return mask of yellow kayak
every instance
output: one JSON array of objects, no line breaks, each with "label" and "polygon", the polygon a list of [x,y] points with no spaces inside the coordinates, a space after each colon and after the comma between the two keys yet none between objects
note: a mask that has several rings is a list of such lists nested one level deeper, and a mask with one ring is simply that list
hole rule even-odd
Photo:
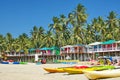
[{"label": "yellow kayak", "polygon": [[56,73],[59,72],[57,73],[66,72],[62,69],[64,68],[43,68],[44,70],[50,73]]},{"label": "yellow kayak", "polygon": [[70,74],[82,74],[83,72],[83,70],[89,70],[87,71],[95,70],[92,68],[81,69],[69,68],[64,68],[64,71]]},{"label": "yellow kayak", "polygon": [[83,71],[85,75],[88,79],[96,79],[105,78],[109,78],[120,77],[120,69],[112,69],[114,70],[110,70],[96,71]]},{"label": "yellow kayak", "polygon": [[74,68],[64,68],[64,71],[70,74],[82,74],[84,70],[85,71],[97,71],[110,69],[114,69],[114,66],[92,66],[94,67],[86,68],[82,68],[78,69]]}]

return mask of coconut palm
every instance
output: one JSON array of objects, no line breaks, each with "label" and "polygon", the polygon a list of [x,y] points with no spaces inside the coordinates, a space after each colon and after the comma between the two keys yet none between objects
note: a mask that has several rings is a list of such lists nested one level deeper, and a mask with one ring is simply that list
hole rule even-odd
[{"label": "coconut palm", "polygon": [[[120,33],[120,19],[118,19],[118,33]],[[116,35],[117,39],[115,40],[120,40],[120,34],[118,34]]]},{"label": "coconut palm", "polygon": [[5,37],[6,45],[6,50],[7,52],[11,52],[13,49],[13,42],[14,40],[11,33],[7,33]]},{"label": "coconut palm", "polygon": [[39,30],[37,26],[34,26],[32,31],[31,32],[32,38],[31,36],[31,41],[33,46],[31,47],[38,48],[37,44],[38,38],[38,34]]},{"label": "coconut palm", "polygon": [[88,44],[94,42],[94,33],[92,29],[92,26],[89,24],[87,24],[87,27],[85,32],[85,36],[86,44]]},{"label": "coconut palm", "polygon": [[1,33],[0,35],[0,54],[5,51],[5,44],[6,46],[5,42],[5,38]]},{"label": "coconut palm", "polygon": [[54,37],[50,31],[46,31],[48,32],[46,33],[42,42],[45,43],[41,46],[44,47],[48,47],[55,46]]},{"label": "coconut palm", "polygon": [[60,45],[61,43],[61,38],[60,40],[61,33],[62,28],[63,29],[62,23],[61,25],[60,20],[58,17],[53,17],[53,24],[48,24],[50,25],[47,27],[51,28],[48,30],[51,31],[53,34],[55,38],[56,45]]},{"label": "coconut palm", "polygon": [[[108,33],[106,37],[109,39],[115,39],[115,34],[118,33],[118,28],[117,30],[118,24],[117,14],[113,11],[111,11],[108,16],[107,19],[109,19],[105,22],[107,22],[107,27]],[[115,33],[115,31],[116,31],[116,32]]]},{"label": "coconut palm", "polygon": [[30,41],[27,34],[24,33],[20,35],[19,36],[16,40],[17,43],[16,48],[16,52],[19,52],[19,54],[24,54],[20,57],[24,56],[24,61],[25,59],[25,55],[29,54],[28,53],[28,49],[30,48]]},{"label": "coconut palm", "polygon": [[45,31],[43,27],[41,26],[40,25],[38,32],[38,38],[36,44],[37,42],[37,48],[39,48],[43,46],[43,40],[45,33]]},{"label": "coconut palm", "polygon": [[85,11],[86,11],[85,7],[83,5],[79,4],[78,4],[76,9],[74,10],[76,11],[72,11],[74,12],[69,14],[70,23],[71,23],[73,27],[72,31],[73,29],[73,33],[72,37],[74,37],[74,41],[78,44],[80,43],[84,43],[84,32],[83,34],[84,28],[83,27],[85,26],[86,18],[87,20],[87,15]]},{"label": "coconut palm", "polygon": [[29,39],[27,35],[27,34],[24,33],[18,37],[19,43],[18,41],[19,46],[19,50],[20,52],[23,51],[25,51],[23,52],[27,54],[28,53],[28,49],[30,45]]},{"label": "coconut palm", "polygon": [[95,41],[100,41],[100,35],[101,25],[100,27],[101,24],[99,22],[99,18],[94,18],[92,22],[92,29],[94,33],[94,41],[97,42]]},{"label": "coconut palm", "polygon": [[106,37],[104,36],[108,35],[106,33],[107,28],[106,30],[106,23],[104,19],[100,16],[96,19],[98,19],[98,25],[99,23],[98,29],[100,32],[99,31],[100,36],[99,41],[102,41],[100,42],[105,41],[106,41]]},{"label": "coconut palm", "polygon": [[58,45],[62,46],[65,45],[70,44],[69,39],[70,41],[70,29],[68,25],[69,21],[69,19],[67,19],[64,15],[60,15],[60,19],[59,17],[60,22],[59,25],[60,23],[59,27],[61,27],[60,31],[59,32],[59,40],[60,44]]}]

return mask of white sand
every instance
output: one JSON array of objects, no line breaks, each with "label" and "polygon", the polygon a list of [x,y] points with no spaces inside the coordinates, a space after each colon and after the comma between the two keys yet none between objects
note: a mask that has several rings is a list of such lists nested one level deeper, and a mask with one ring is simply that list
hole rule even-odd
[{"label": "white sand", "polygon": [[[47,71],[43,70],[43,67],[63,67],[72,66],[74,65],[66,64],[39,64],[41,65],[31,64],[30,63],[26,65],[15,64],[17,65],[13,64],[0,64],[0,80],[89,80],[83,75],[85,74],[81,74],[69,75],[66,73],[50,73],[52,74],[45,72]],[[103,80],[120,80],[120,78],[110,78],[112,79],[108,78],[110,79],[100,79]]]}]

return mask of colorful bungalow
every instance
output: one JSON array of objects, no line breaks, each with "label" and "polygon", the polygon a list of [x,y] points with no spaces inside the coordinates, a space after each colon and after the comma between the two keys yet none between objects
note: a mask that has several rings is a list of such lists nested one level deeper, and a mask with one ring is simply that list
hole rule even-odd
[{"label": "colorful bungalow", "polygon": [[93,47],[90,49],[88,49],[88,53],[93,53],[94,57],[94,59],[97,59],[98,56],[106,56],[111,57],[109,56],[115,57],[116,56],[120,56],[120,41],[110,40],[103,42],[97,42],[89,44],[89,46]]},{"label": "colorful bungalow", "polygon": [[54,46],[50,48],[45,47],[43,48],[39,48],[41,49],[37,48],[38,49],[33,48],[28,49],[28,53],[26,54],[25,55],[24,50],[20,50],[19,52],[12,51],[10,52],[11,51],[5,52],[5,53],[8,60],[13,59],[11,60],[18,61],[23,61],[34,62],[35,58],[35,54],[37,54],[39,58],[49,58],[53,60],[54,62],[54,59],[58,59],[60,55],[60,48]]},{"label": "colorful bungalow", "polygon": [[86,60],[87,56],[86,58],[87,54],[87,47],[86,49],[85,45],[66,45],[68,46],[64,46],[60,48],[61,60],[67,60],[65,59],[76,60],[80,60],[81,61]]},{"label": "colorful bungalow", "polygon": [[27,59],[27,55],[26,57],[27,53],[26,55],[24,50],[16,51],[15,50],[9,51],[8,50],[3,53],[6,55],[6,60],[21,61],[26,61]]},{"label": "colorful bungalow", "polygon": [[39,57],[43,58],[43,57],[53,61],[54,63],[54,60],[60,59],[60,48],[54,46],[50,48],[45,47],[40,49],[40,51],[42,54],[43,55]]}]

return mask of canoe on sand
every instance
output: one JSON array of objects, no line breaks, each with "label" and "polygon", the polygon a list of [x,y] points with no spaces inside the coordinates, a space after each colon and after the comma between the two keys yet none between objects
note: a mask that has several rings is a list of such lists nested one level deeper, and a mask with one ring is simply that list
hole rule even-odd
[{"label": "canoe on sand", "polygon": [[83,72],[83,70],[89,70],[87,71],[95,70],[92,68],[84,68],[80,69],[70,68],[64,68],[64,71],[70,74],[82,74]]},{"label": "canoe on sand", "polygon": [[80,69],[81,68],[88,68],[88,66],[72,66],[68,67],[64,67],[54,68],[43,68],[44,70],[50,73],[56,73],[59,72],[57,73],[65,72],[64,68],[65,69],[69,69],[74,68]]},{"label": "canoe on sand", "polygon": [[43,68],[44,70],[50,73],[57,73],[58,72],[59,73],[66,72],[62,69],[64,68]]},{"label": "canoe on sand", "polygon": [[120,77],[120,69],[112,69],[114,70],[110,70],[96,71],[83,71],[83,72],[88,79],[91,80],[100,79],[105,78],[109,78]]},{"label": "canoe on sand", "polygon": [[110,69],[114,69],[116,67],[112,66],[92,66],[94,67],[86,68],[77,68],[79,69],[73,68],[64,68],[64,71],[70,74],[82,74],[84,70],[89,71],[97,71]]}]

